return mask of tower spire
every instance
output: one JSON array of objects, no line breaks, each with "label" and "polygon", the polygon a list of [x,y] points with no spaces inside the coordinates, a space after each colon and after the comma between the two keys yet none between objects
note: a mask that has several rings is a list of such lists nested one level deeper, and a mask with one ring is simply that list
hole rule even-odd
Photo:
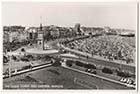
[{"label": "tower spire", "polygon": [[42,32],[42,16],[40,16],[40,29]]}]

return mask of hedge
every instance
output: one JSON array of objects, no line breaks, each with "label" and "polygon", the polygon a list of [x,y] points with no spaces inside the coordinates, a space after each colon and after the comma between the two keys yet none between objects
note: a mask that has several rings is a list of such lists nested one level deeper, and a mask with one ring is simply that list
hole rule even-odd
[{"label": "hedge", "polygon": [[106,73],[113,74],[113,72],[110,68],[104,67],[102,70],[102,72]]}]

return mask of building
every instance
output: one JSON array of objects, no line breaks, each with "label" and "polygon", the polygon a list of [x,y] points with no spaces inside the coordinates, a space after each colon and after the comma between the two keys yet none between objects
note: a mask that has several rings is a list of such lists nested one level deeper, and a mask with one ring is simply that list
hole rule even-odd
[{"label": "building", "polygon": [[56,27],[50,27],[50,35],[51,35],[53,39],[55,39],[59,37],[59,29]]},{"label": "building", "polygon": [[6,32],[4,32],[3,37],[3,43],[8,43],[9,41],[9,34]]},{"label": "building", "polygon": [[9,42],[13,42],[11,41],[16,42],[22,42],[22,40],[26,40],[27,39],[27,35],[25,31],[25,27],[19,26],[4,26],[3,29],[4,34],[3,37],[3,41],[4,43]]},{"label": "building", "polygon": [[5,26],[3,28],[3,43],[5,43],[9,42],[9,31],[10,31],[9,27]]},{"label": "building", "polygon": [[76,23],[74,29],[78,35],[81,35],[80,24],[81,23],[77,23],[77,25]]},{"label": "building", "polygon": [[20,32],[18,35],[18,41],[21,42],[29,40],[28,39],[28,32],[24,31],[25,32]]},{"label": "building", "polygon": [[28,40],[32,41],[37,39],[37,27],[30,27],[26,30],[27,34],[28,38],[27,36]]}]

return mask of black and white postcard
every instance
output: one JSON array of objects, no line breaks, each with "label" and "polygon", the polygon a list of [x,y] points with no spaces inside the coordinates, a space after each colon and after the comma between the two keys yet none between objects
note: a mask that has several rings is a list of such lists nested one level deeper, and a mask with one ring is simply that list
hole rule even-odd
[{"label": "black and white postcard", "polygon": [[137,31],[137,11],[138,7],[136,2],[79,2],[2,2],[2,15],[3,49],[3,68],[2,72],[3,86],[3,90],[32,90],[36,89],[41,90],[97,90],[136,90],[137,88]]}]

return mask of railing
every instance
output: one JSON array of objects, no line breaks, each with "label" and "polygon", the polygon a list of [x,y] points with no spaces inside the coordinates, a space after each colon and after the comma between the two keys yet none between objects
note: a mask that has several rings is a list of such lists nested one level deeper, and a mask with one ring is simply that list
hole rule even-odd
[{"label": "railing", "polygon": [[[41,64],[39,65],[31,66],[27,65],[29,66],[23,66],[28,68],[23,69],[17,69],[16,72],[14,71],[11,72],[11,77],[14,76],[24,73],[37,70],[41,68],[44,68],[48,66],[51,66],[53,64],[50,62],[48,63]],[[3,79],[8,78],[9,78],[8,72],[7,74],[5,74],[3,75]]]}]

